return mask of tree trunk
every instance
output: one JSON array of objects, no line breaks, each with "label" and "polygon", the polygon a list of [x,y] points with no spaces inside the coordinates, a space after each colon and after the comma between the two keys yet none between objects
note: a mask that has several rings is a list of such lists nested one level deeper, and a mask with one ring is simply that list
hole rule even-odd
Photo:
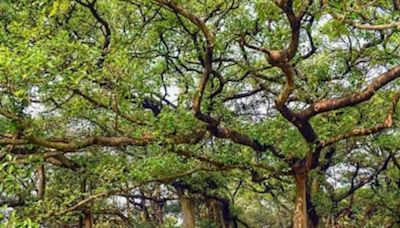
[{"label": "tree trunk", "polygon": [[45,173],[44,164],[42,164],[37,167],[37,173],[38,179],[37,183],[38,195],[39,198],[43,198],[45,193],[46,182],[46,178]]},{"label": "tree trunk", "polygon": [[217,201],[212,199],[208,199],[207,201],[208,211],[208,216],[210,221],[214,222],[215,226],[218,228],[225,228],[225,221],[223,216],[223,212],[222,205]]},{"label": "tree trunk", "polygon": [[195,209],[193,200],[185,194],[184,188],[180,183],[176,182],[177,183],[173,183],[173,185],[176,190],[180,201],[182,213],[183,215],[183,228],[195,228]]},{"label": "tree trunk", "polygon": [[86,211],[86,209],[83,213],[84,215],[83,220],[84,228],[92,228],[93,226],[93,216],[91,212],[90,211]]},{"label": "tree trunk", "polygon": [[161,188],[159,185],[156,189],[154,194],[158,201],[153,201],[152,204],[154,212],[154,219],[156,223],[159,227],[162,227],[164,222],[163,217],[163,208],[165,204],[165,202],[166,201],[162,200],[161,192]]},{"label": "tree trunk", "polygon": [[195,228],[195,216],[194,207],[193,203],[191,199],[185,195],[180,195],[182,196],[179,196],[182,209],[183,217],[183,227],[186,228]]},{"label": "tree trunk", "polygon": [[154,216],[156,223],[160,226],[162,226],[164,222],[163,217],[163,208],[165,203],[163,202],[155,202],[154,205]]},{"label": "tree trunk", "polygon": [[320,217],[319,216],[316,210],[315,206],[312,201],[312,196],[316,195],[318,192],[320,188],[320,182],[319,177],[315,177],[311,179],[311,184],[309,185],[307,185],[307,190],[306,194],[307,204],[308,224],[308,227],[310,228],[314,228],[319,226]]},{"label": "tree trunk", "polygon": [[307,221],[308,223],[307,212],[306,189],[306,183],[307,175],[304,173],[297,173],[299,174],[295,174],[296,189],[296,193],[295,208],[293,216],[293,227],[296,228],[307,228],[308,226]]},{"label": "tree trunk", "polygon": [[[79,228],[92,228],[93,226],[93,215],[90,209],[84,208],[82,210],[83,217],[82,214],[79,219]],[[81,192],[83,193],[87,192],[91,192],[91,187],[90,183],[87,183],[86,179],[83,179],[82,183],[81,184]]]},{"label": "tree trunk", "polygon": [[213,197],[209,197],[205,196],[205,201],[207,212],[207,214],[206,219],[207,219],[214,223],[215,227],[218,228],[228,228],[237,226],[236,221],[235,222],[236,217],[231,215],[230,207],[229,209],[230,204],[229,200],[223,199],[225,198]]}]

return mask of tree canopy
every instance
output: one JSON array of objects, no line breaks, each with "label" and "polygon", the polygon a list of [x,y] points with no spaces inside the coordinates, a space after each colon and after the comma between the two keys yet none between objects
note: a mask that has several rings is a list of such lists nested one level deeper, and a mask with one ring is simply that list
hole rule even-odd
[{"label": "tree canopy", "polygon": [[400,224],[400,123],[398,114],[400,94],[400,1],[272,0],[42,0],[2,0],[0,7],[0,226],[11,227],[217,227],[394,227]]}]

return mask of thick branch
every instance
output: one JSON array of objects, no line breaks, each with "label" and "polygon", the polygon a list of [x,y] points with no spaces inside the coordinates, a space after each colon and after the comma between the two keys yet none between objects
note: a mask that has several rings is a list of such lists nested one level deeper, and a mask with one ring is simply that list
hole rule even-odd
[{"label": "thick branch", "polygon": [[350,131],[344,134],[333,137],[332,138],[325,141],[321,141],[321,143],[320,143],[322,147],[326,147],[327,146],[348,138],[364,136],[380,132],[383,130],[391,127],[393,123],[393,116],[395,112],[396,108],[396,106],[400,98],[400,92],[398,92],[393,97],[391,105],[383,122],[372,127],[368,128],[357,128]]},{"label": "thick branch", "polygon": [[257,140],[253,139],[247,135],[241,133],[237,131],[221,127],[222,126],[214,126],[210,124],[210,125],[207,126],[208,131],[214,136],[218,138],[226,138],[230,139],[234,142],[243,145],[248,146],[259,152],[267,151],[267,150],[271,151],[273,155],[281,159],[285,159],[285,156],[279,153],[272,145],[259,143]]},{"label": "thick branch", "polygon": [[140,139],[136,139],[128,137],[122,137],[124,136],[116,137],[92,136],[94,137],[88,137],[73,141],[67,142],[56,142],[36,137],[29,137],[28,139],[30,143],[34,144],[48,148],[51,148],[66,152],[70,152],[77,151],[84,148],[95,145],[110,146],[114,147],[117,146],[123,146],[127,145],[136,146],[145,146],[151,142],[151,138],[144,137]]},{"label": "thick branch", "polygon": [[373,80],[364,91],[355,93],[351,95],[319,101],[311,105],[300,113],[301,117],[305,119],[308,119],[318,114],[335,110],[339,109],[344,107],[353,106],[365,101],[369,100],[377,91],[390,82],[400,77],[400,66],[397,66],[382,74]]},{"label": "thick branch", "polygon": [[284,105],[287,101],[294,89],[294,70],[292,66],[288,63],[286,63],[281,66],[280,67],[283,72],[284,72],[286,79],[286,81],[283,89],[279,95],[276,101],[276,105],[278,108],[278,109]]},{"label": "thick branch", "polygon": [[232,164],[221,162],[211,159],[208,157],[203,155],[199,155],[186,151],[180,150],[173,151],[173,152],[181,156],[188,158],[192,158],[202,162],[210,164],[216,167],[221,168],[238,169],[247,171],[251,170],[255,168],[259,168],[268,171],[275,173],[274,174],[281,175],[285,175],[288,173],[283,172],[279,172],[274,168],[270,166],[262,164],[256,163],[252,163],[252,161],[249,167],[249,164]]}]

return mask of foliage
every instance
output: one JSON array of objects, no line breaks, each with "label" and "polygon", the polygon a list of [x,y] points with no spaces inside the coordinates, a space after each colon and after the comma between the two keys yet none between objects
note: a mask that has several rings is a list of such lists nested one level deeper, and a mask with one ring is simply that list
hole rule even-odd
[{"label": "foliage", "polygon": [[303,176],[306,183],[305,196],[309,225],[354,227],[361,226],[394,226],[400,224],[399,187],[400,180],[399,129],[398,112],[400,65],[399,1],[382,1],[218,0],[214,1],[176,0],[23,0],[19,1],[3,0],[0,4],[0,148],[0,227],[54,227],[67,225],[92,227],[93,220],[96,227],[174,227],[187,226],[185,202],[192,207],[197,226],[204,227],[268,227],[296,226],[297,221],[292,219],[297,194],[303,190],[293,177]]}]

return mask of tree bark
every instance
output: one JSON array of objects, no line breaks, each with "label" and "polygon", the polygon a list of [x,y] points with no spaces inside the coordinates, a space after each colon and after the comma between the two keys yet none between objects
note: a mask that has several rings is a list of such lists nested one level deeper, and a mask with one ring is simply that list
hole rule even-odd
[{"label": "tree bark", "polygon": [[161,191],[161,187],[162,186],[158,185],[154,192],[154,198],[155,196],[158,201],[152,201],[152,204],[154,212],[154,219],[157,225],[161,227],[162,227],[164,222],[163,217],[163,208],[165,204],[165,202],[166,201],[162,200]]},{"label": "tree bark", "polygon": [[306,193],[307,188],[306,187],[306,183],[307,175],[304,173],[298,173],[293,177],[295,178],[296,186],[296,191],[295,208],[293,216],[293,228],[307,228],[308,226],[307,208]]},{"label": "tree bark", "polygon": [[195,215],[194,204],[191,198],[190,198],[186,195],[185,194],[183,188],[182,189],[179,185],[175,186],[180,201],[182,213],[183,215],[183,228],[195,228]]},{"label": "tree bark", "polygon": [[191,199],[185,195],[183,195],[179,197],[180,199],[182,209],[183,217],[183,227],[186,228],[195,228],[195,218],[194,207],[193,203]]},{"label": "tree bark", "polygon": [[320,188],[320,182],[319,177],[314,177],[313,179],[312,177],[311,184],[307,186],[306,196],[307,204],[308,223],[308,227],[310,228],[314,228],[319,226],[320,217],[319,216],[316,210],[315,206],[312,201],[312,196],[316,195],[318,192]]},{"label": "tree bark", "polygon": [[237,226],[236,221],[237,217],[232,215],[230,209],[230,201],[224,198],[218,196],[214,196],[205,194],[204,199],[206,207],[206,214],[205,218],[214,223],[212,224],[217,228],[228,228],[235,227]]},{"label": "tree bark", "polygon": [[[79,228],[90,228],[94,227],[93,224],[93,213],[89,210],[91,209],[83,208],[82,210],[82,214],[79,219]],[[82,183],[81,184],[81,192],[83,193],[87,192],[91,192],[91,188],[90,183],[87,183],[86,179],[83,179]]]},{"label": "tree bark", "polygon": [[84,228],[92,228],[93,226],[93,215],[90,211],[86,210],[82,213],[84,214],[83,220]]},{"label": "tree bark", "polygon": [[37,174],[38,178],[37,185],[38,192],[38,196],[41,200],[43,198],[45,194],[46,180],[44,165],[45,164],[42,164],[37,167]]},{"label": "tree bark", "polygon": [[208,214],[209,220],[214,222],[214,225],[218,228],[225,228],[225,220],[223,214],[223,209],[221,203],[217,201],[212,199],[208,199],[207,202],[208,210]]},{"label": "tree bark", "polygon": [[158,224],[161,228],[164,222],[163,217],[163,208],[165,203],[163,202],[154,202],[153,209],[154,207],[154,217],[156,224]]}]

